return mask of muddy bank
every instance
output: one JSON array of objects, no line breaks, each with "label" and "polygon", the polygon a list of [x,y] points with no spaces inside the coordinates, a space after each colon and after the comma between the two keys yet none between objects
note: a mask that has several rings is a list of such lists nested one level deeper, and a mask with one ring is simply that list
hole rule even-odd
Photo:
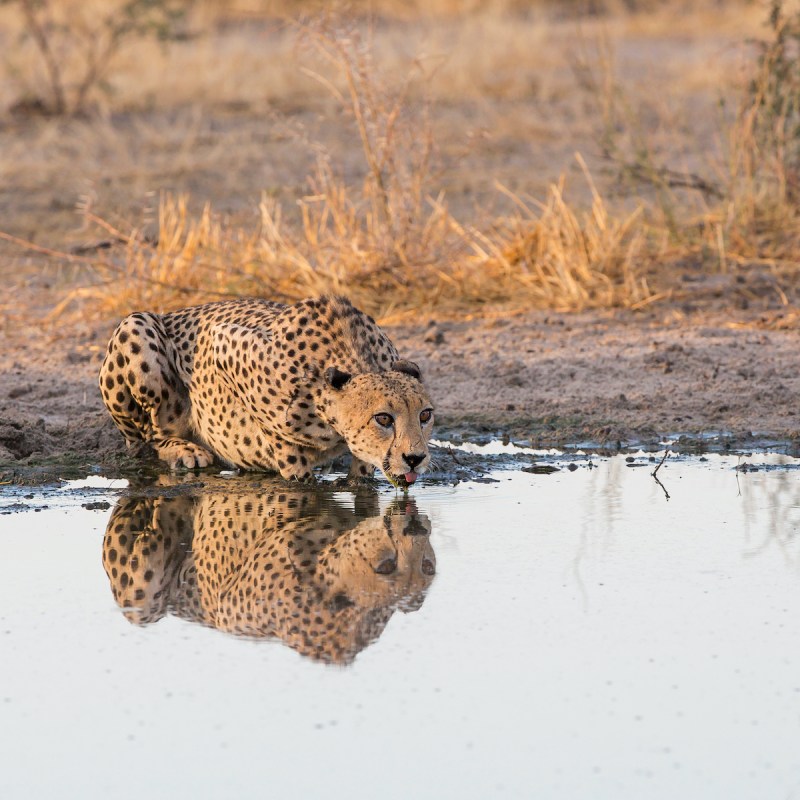
[{"label": "muddy bank", "polygon": [[[656,444],[664,438],[684,435],[683,447],[695,450],[708,445],[749,448],[778,440],[796,446],[800,439],[800,380],[797,330],[781,329],[778,318],[716,310],[694,317],[662,309],[647,314],[627,312],[592,312],[566,315],[542,312],[469,319],[429,320],[387,328],[404,356],[420,362],[437,406],[437,435],[451,438],[478,439],[506,436],[542,447],[583,443],[609,448]],[[0,357],[0,463],[5,481],[38,471],[115,473],[135,466],[101,403],[95,379],[114,320],[44,327],[38,322],[5,329]]]}]

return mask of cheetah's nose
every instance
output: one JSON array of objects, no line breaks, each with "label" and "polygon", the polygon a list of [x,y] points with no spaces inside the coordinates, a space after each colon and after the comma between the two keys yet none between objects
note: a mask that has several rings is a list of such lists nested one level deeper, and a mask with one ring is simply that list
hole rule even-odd
[{"label": "cheetah's nose", "polygon": [[413,454],[404,454],[403,459],[412,471],[425,459],[425,455]]}]

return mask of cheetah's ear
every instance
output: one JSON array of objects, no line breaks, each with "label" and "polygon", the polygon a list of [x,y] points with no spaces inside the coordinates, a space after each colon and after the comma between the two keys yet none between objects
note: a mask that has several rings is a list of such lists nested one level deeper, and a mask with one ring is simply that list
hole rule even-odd
[{"label": "cheetah's ear", "polygon": [[404,373],[420,381],[422,381],[421,371],[419,367],[416,363],[406,360],[398,360],[392,364],[392,370]]},{"label": "cheetah's ear", "polygon": [[334,367],[330,367],[325,372],[325,380],[334,390],[340,390],[352,378],[351,374],[340,370]]}]

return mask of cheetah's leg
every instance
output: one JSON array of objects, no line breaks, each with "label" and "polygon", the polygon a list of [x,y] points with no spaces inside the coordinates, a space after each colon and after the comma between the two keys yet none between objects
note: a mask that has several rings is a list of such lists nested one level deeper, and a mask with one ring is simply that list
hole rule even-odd
[{"label": "cheetah's leg", "polygon": [[349,470],[346,479],[349,482],[358,482],[371,479],[374,477],[375,468],[371,465],[353,456]]},{"label": "cheetah's leg", "polygon": [[339,443],[325,450],[318,449],[296,444],[282,440],[274,443],[274,458],[281,476],[286,480],[313,481],[313,468],[330,462],[347,452],[345,443]]},{"label": "cheetah's leg", "polygon": [[122,321],[111,338],[100,374],[100,387],[104,402],[129,447],[141,441],[149,443],[161,459],[174,469],[181,466],[188,468],[209,466],[214,456],[203,447],[188,440],[190,433],[190,403],[187,387],[178,372],[178,355],[158,316],[147,313],[133,313]]},{"label": "cheetah's leg", "polygon": [[287,480],[306,482],[313,482],[313,467],[319,462],[320,451],[283,441],[276,443],[275,457],[281,477]]},{"label": "cheetah's leg", "polygon": [[192,530],[191,513],[194,498],[184,496],[173,498],[122,498],[113,511],[106,530],[103,547],[103,562],[115,599],[129,621],[138,625],[154,622],[165,615],[174,590],[175,577],[190,546]]}]

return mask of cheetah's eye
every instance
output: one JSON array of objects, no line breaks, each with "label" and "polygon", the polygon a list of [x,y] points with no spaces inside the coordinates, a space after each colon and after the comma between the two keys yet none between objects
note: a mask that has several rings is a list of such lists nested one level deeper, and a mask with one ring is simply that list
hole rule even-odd
[{"label": "cheetah's eye", "polygon": [[425,409],[419,414],[419,419],[422,424],[426,424],[431,420],[433,412],[432,409]]},{"label": "cheetah's eye", "polygon": [[385,413],[379,413],[374,416],[375,421],[382,427],[387,428],[391,427],[394,423],[394,419],[391,414]]}]

